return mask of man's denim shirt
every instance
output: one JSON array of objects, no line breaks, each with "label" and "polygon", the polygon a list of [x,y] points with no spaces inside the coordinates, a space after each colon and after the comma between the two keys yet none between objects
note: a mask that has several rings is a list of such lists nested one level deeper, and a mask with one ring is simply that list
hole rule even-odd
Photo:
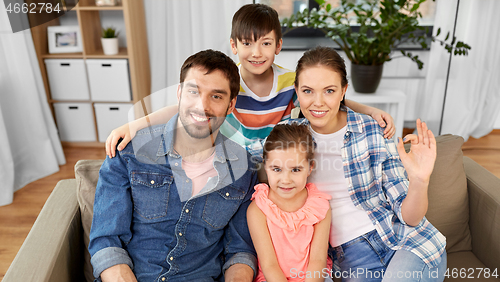
[{"label": "man's denim shirt", "polygon": [[144,129],[138,132],[133,140],[114,158],[107,158],[101,167],[99,180],[97,184],[89,248],[95,277],[99,277],[102,271],[116,264],[127,264],[133,269],[138,281],[212,281],[222,279],[222,272],[235,263],[247,264],[256,272],[256,255],[247,226],[246,213],[257,178],[256,172],[249,156],[245,149],[218,133],[215,142],[215,155],[213,164],[219,176],[210,179],[200,193],[191,198],[191,181],[182,169],[181,158],[174,150],[174,130],[177,125],[177,115],[168,124]]}]

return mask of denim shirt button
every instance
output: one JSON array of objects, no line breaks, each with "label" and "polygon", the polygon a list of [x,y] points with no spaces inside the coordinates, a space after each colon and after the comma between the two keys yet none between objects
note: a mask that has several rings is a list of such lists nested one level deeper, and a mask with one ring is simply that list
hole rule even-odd
[{"label": "denim shirt button", "polygon": [[150,183],[153,184],[156,182],[153,180],[151,180]]},{"label": "denim shirt button", "polygon": [[164,277],[163,276],[161,280],[164,281],[167,279]]},{"label": "denim shirt button", "polygon": [[226,193],[227,198],[229,195],[229,193]]},{"label": "denim shirt button", "polygon": [[186,182],[189,182],[189,179],[187,179]]},{"label": "denim shirt button", "polygon": [[185,212],[188,213],[189,213],[189,209],[186,209]]},{"label": "denim shirt button", "polygon": [[171,261],[175,258],[172,257],[170,257],[170,261]]},{"label": "denim shirt button", "polygon": [[177,162],[173,165],[178,166],[178,163]]},{"label": "denim shirt button", "polygon": [[182,236],[183,235],[180,231],[179,234],[179,236]]}]

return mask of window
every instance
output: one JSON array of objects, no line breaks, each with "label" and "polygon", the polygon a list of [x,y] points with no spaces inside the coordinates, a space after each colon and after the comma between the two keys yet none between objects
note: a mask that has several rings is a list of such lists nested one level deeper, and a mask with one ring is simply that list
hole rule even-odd
[{"label": "window", "polygon": [[[288,17],[293,14],[299,11],[303,11],[306,7],[307,8],[311,9],[315,7],[318,8],[319,6],[315,0],[254,0],[255,3],[260,3],[268,5],[272,7],[277,11],[279,15],[281,20]],[[421,25],[428,26],[433,25],[435,14],[436,2],[429,0],[420,5],[419,10],[423,16],[420,20]],[[333,8],[338,7],[341,1],[342,0],[326,0],[326,2],[331,4]],[[363,0],[350,0],[353,2],[363,2]]]},{"label": "window", "polygon": [[[254,0],[254,3],[260,3],[268,5],[274,8],[278,13],[281,20],[299,11],[303,11],[306,7],[310,9],[319,7],[315,0]],[[420,5],[419,10],[423,17],[419,19],[420,25],[428,27],[428,33],[429,37],[432,36],[432,30],[434,22],[436,7],[436,1],[428,0]],[[294,38],[307,37],[311,38],[312,37],[324,38],[325,34],[318,30],[314,30],[306,28],[297,28],[289,32],[284,32],[283,37],[290,37]],[[339,7],[341,0],[325,0],[332,5],[332,8]],[[347,0],[349,1],[362,3],[370,0]],[[408,49],[421,49],[421,46],[408,46]],[[357,28],[356,26],[352,26],[353,30]]]}]

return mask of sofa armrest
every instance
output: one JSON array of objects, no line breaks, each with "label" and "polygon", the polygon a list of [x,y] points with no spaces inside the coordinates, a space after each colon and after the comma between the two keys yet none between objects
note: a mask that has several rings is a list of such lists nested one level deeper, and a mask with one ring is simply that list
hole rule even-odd
[{"label": "sofa armrest", "polygon": [[467,182],[469,198],[469,208],[470,216],[469,223],[472,240],[472,251],[484,264],[492,270],[496,268],[500,270],[500,242],[497,235],[500,234],[500,179],[491,173],[468,157],[464,157],[464,166],[467,178]]},{"label": "sofa armrest", "polygon": [[35,281],[60,282],[81,281],[83,257],[82,251],[83,247],[81,220],[76,194],[76,179],[59,181],[41,211],[28,235],[2,281],[6,282]]}]

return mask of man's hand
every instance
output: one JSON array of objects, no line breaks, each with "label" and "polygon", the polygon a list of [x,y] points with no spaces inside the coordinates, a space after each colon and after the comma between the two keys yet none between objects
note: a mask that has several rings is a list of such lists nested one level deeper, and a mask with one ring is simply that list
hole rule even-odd
[{"label": "man's hand", "polygon": [[251,282],[253,281],[254,273],[253,269],[249,266],[245,264],[242,264],[238,263],[231,266],[226,270],[224,274],[225,280],[227,282]]},{"label": "man's hand", "polygon": [[102,272],[100,276],[102,281],[105,282],[137,282],[137,280],[134,274],[128,265],[124,264],[119,264],[108,268]]}]

